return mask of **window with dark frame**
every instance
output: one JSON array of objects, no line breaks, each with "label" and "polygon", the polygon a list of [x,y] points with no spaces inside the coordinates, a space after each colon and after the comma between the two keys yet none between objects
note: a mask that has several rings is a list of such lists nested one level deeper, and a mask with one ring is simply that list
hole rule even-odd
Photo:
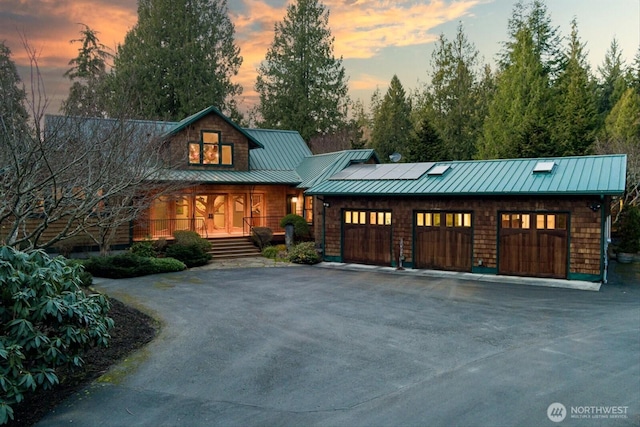
[{"label": "window with dark frame", "polygon": [[193,141],[188,143],[188,150],[189,164],[233,166],[233,144],[226,144],[222,142],[221,133],[217,131],[202,130],[200,141]]}]

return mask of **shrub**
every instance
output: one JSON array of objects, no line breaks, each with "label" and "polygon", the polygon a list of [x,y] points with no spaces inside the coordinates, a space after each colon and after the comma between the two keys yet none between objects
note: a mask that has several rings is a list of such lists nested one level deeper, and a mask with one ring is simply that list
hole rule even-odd
[{"label": "shrub", "polygon": [[636,253],[640,251],[640,208],[636,206],[625,206],[621,213],[620,222],[620,229],[621,241],[618,250],[619,252],[632,253]]},{"label": "shrub", "polygon": [[266,246],[262,251],[262,255],[267,258],[274,259],[278,256],[278,249],[274,246]]},{"label": "shrub", "polygon": [[164,254],[168,245],[168,241],[164,238],[160,238],[160,239],[153,241],[152,242],[152,246],[156,254]]},{"label": "shrub", "polygon": [[194,244],[200,246],[204,252],[211,250],[211,242],[203,238],[195,231],[182,230],[180,231],[175,231],[173,234],[175,239],[173,244],[185,245],[189,245]]},{"label": "shrub", "polygon": [[151,260],[154,267],[157,271],[157,273],[172,272],[184,271],[187,267],[184,263],[174,258],[167,257],[165,258],[152,258]]},{"label": "shrub", "polygon": [[297,240],[301,240],[309,238],[310,234],[309,226],[304,218],[298,215],[294,214],[289,214],[281,219],[280,224],[281,227],[285,227],[286,225],[290,224],[294,226],[294,234]]},{"label": "shrub", "polygon": [[188,268],[204,265],[211,259],[211,254],[205,251],[202,246],[196,243],[187,244],[175,243],[168,246],[166,252],[167,257],[172,257],[184,263]]},{"label": "shrub", "polygon": [[165,252],[166,256],[174,258],[183,262],[188,267],[192,267],[204,265],[212,258],[208,251],[211,249],[211,242],[202,238],[197,232],[191,231],[183,230],[174,232],[175,239],[173,244],[168,245]]},{"label": "shrub", "polygon": [[267,227],[254,227],[252,230],[252,240],[260,250],[262,250],[269,245],[273,238],[273,233],[271,229]]},{"label": "shrub", "polygon": [[320,257],[318,253],[315,248],[315,242],[304,242],[293,246],[289,252],[289,260],[294,263],[303,264],[315,264],[320,262]]},{"label": "shrub", "polygon": [[86,288],[92,285],[92,281],[93,277],[90,272],[86,271],[86,270],[82,261],[77,259],[66,259],[65,262],[68,266],[78,266],[78,277],[80,281],[79,286]]},{"label": "shrub", "polygon": [[142,242],[137,242],[133,244],[130,248],[130,252],[136,255],[143,257],[156,257],[157,253],[155,249],[152,241],[140,241]]},{"label": "shrub", "polygon": [[13,418],[12,406],[21,401],[26,393],[31,393],[39,388],[48,389],[59,382],[57,371],[61,366],[80,368],[83,364],[82,356],[87,349],[93,346],[107,346],[110,340],[109,329],[113,327],[113,320],[106,316],[110,308],[108,299],[102,295],[86,295],[80,288],[80,265],[68,265],[62,257],[51,259],[43,251],[21,252],[9,247],[0,247],[0,389],[0,425]]},{"label": "shrub", "polygon": [[142,276],[152,274],[181,271],[186,268],[185,264],[175,259],[167,258],[156,258],[142,257],[129,252],[117,255],[105,257],[92,257],[84,262],[86,269],[95,276],[111,278],[117,279]]}]

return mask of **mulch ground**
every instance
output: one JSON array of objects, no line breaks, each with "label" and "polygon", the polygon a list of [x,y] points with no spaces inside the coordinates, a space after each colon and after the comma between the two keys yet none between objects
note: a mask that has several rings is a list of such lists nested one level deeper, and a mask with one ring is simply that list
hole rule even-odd
[{"label": "mulch ground", "polygon": [[110,367],[126,357],[130,353],[143,346],[154,338],[158,330],[159,325],[153,318],[112,298],[109,316],[114,319],[115,325],[110,332],[112,339],[108,348],[93,348],[83,357],[85,364],[82,370],[71,372],[57,372],[61,383],[51,390],[39,390],[14,407],[14,419],[7,426],[32,426],[69,396],[87,386],[94,380],[106,372]]}]

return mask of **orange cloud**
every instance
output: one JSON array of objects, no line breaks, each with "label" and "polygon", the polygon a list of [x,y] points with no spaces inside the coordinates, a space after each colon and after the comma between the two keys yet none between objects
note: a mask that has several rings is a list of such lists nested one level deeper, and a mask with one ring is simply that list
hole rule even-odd
[{"label": "orange cloud", "polygon": [[[365,59],[374,57],[387,47],[402,47],[429,43],[436,39],[437,35],[430,32],[435,27],[443,23],[458,19],[469,14],[471,9],[478,4],[481,0],[463,0],[452,2],[438,0],[427,3],[403,0],[390,1],[380,0],[325,0],[324,4],[329,11],[329,27],[334,38],[334,54],[345,59]],[[246,98],[255,99],[254,87],[258,68],[273,40],[275,23],[283,20],[286,14],[286,5],[279,7],[270,6],[263,0],[243,0],[245,10],[231,15],[236,28],[236,39],[244,59],[238,81],[244,86]],[[367,75],[351,75],[350,86],[352,90],[374,89],[388,83]]]}]

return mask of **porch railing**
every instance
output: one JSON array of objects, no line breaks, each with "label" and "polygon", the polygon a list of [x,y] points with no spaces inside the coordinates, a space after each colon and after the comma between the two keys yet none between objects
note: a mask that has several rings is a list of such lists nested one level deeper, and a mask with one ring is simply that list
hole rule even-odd
[{"label": "porch railing", "polygon": [[203,237],[208,237],[206,224],[203,218],[189,218],[185,219],[165,219],[143,220],[136,221],[133,228],[133,240],[165,238],[172,238],[174,231],[182,230],[195,231]]},{"label": "porch railing", "polygon": [[243,217],[243,235],[250,235],[253,228],[256,227],[267,227],[271,229],[274,234],[284,234],[285,230],[280,225],[281,216],[262,216],[258,217],[254,216],[255,217]]}]

